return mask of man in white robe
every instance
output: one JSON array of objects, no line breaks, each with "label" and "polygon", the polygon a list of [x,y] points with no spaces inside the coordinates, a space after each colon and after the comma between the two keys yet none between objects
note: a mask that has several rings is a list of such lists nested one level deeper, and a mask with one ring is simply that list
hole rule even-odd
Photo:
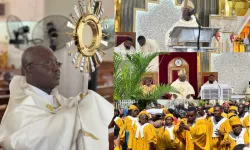
[{"label": "man in white robe", "polygon": [[245,93],[247,96],[247,98],[250,98],[250,82],[249,80],[249,85],[246,90]]},{"label": "man in white robe", "polygon": [[69,98],[65,98],[57,92],[56,86],[59,85],[60,73],[60,64],[54,55],[52,50],[43,46],[34,46],[25,51],[22,57],[22,68],[25,76],[15,76],[10,83],[10,98],[9,103],[0,126],[0,145],[5,150],[77,150],[97,150],[99,149],[108,150],[109,145],[108,140],[108,126],[112,119],[113,115],[113,106],[109,102],[93,91],[88,91],[87,94],[81,93],[75,97]]},{"label": "man in white robe", "polygon": [[181,6],[182,14],[182,18],[171,27],[168,31],[165,36],[165,41],[166,47],[169,52],[174,52],[174,49],[173,49],[168,46],[174,45],[175,41],[176,43],[175,39],[172,39],[169,37],[171,33],[175,27],[198,27],[198,25],[196,21],[195,16],[193,16],[191,12],[195,9],[194,4],[189,0],[184,0]]},{"label": "man in white robe", "polygon": [[[217,84],[219,83],[215,80],[215,76],[212,74],[210,74],[208,78],[208,81],[202,85],[203,87],[203,85],[212,84]],[[202,97],[201,96],[199,92],[198,98]]]},{"label": "man in white robe", "polygon": [[133,47],[132,42],[133,44],[133,39],[129,37],[128,37],[126,41],[125,41],[121,44],[119,46],[115,47],[115,52],[120,53],[124,55],[125,54],[132,54],[136,52],[136,49]]},{"label": "man in white robe", "polygon": [[139,36],[137,39],[138,42],[140,46],[140,52],[147,53],[158,52],[160,51],[158,46],[155,40],[149,39],[147,39],[143,36]]},{"label": "man in white robe", "polygon": [[219,52],[223,50],[222,44],[222,40],[220,34],[220,32],[216,32],[214,36],[212,38],[211,43],[211,47],[216,48],[213,50]]},{"label": "man in white robe", "polygon": [[179,78],[170,85],[175,88],[175,89],[179,91],[179,93],[171,93],[172,95],[171,99],[193,99],[193,97],[195,94],[194,88],[192,86],[186,79],[186,73],[185,69],[183,69],[178,72],[178,74]]}]

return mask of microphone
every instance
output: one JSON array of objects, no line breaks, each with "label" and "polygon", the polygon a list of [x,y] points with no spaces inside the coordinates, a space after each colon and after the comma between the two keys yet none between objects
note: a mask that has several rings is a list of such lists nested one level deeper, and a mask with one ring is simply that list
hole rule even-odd
[{"label": "microphone", "polygon": [[193,10],[188,13],[190,16],[193,15],[195,15],[196,11],[194,8]]}]

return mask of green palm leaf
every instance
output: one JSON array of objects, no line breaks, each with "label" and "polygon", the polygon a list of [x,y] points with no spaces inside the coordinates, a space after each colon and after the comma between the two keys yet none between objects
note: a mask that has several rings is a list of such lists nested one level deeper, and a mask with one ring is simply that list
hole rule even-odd
[{"label": "green palm leaf", "polygon": [[148,73],[147,67],[148,69],[149,64],[155,57],[160,55],[162,53],[153,53],[145,55],[146,54],[141,53],[137,53],[129,55],[123,56],[122,55],[118,53],[114,53],[114,100],[136,99],[146,100],[150,100],[159,99],[164,95],[171,92],[175,92],[178,93],[178,91],[169,85],[161,85],[157,86],[154,90],[146,94],[143,93],[143,89],[140,86],[141,78],[147,71]]}]

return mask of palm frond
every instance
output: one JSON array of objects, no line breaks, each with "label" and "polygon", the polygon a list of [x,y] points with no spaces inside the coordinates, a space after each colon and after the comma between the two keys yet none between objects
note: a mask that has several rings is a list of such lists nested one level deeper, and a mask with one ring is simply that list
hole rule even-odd
[{"label": "palm frond", "polygon": [[141,79],[142,77],[147,71],[149,64],[155,57],[160,55],[162,53],[153,53],[145,55],[146,54],[141,53],[137,53],[129,55],[126,55],[125,57],[118,53],[114,53],[114,100],[135,99],[137,99],[152,100],[161,98],[164,95],[170,92],[177,92],[178,94],[178,91],[169,85],[160,85],[154,90],[146,94],[145,94],[140,86]]}]

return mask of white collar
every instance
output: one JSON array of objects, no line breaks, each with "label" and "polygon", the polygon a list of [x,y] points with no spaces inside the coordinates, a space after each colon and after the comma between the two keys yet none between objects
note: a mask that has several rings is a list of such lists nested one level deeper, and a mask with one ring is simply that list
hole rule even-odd
[{"label": "white collar", "polygon": [[52,96],[48,94],[42,90],[32,85],[28,84],[28,85],[32,87],[33,90],[35,90],[35,92],[41,96]]},{"label": "white collar", "polygon": [[238,135],[240,136],[236,136],[233,132],[232,130],[229,134],[230,138],[231,138],[236,141],[237,146],[239,144],[245,144],[244,141],[244,135],[246,131],[246,128],[242,128],[242,130],[240,134]]},{"label": "white collar", "polygon": [[166,126],[165,129],[166,130],[169,132],[170,138],[172,140],[174,140],[174,134],[173,133],[174,125],[170,126]]},{"label": "white collar", "polygon": [[144,138],[144,127],[148,125],[150,123],[146,123],[142,125],[138,122],[136,123],[137,127],[137,128],[135,136],[138,140],[140,134],[141,139],[142,138]]},{"label": "white collar", "polygon": [[116,122],[119,118],[120,120],[120,117],[115,117],[114,121]]},{"label": "white collar", "polygon": [[132,125],[135,125],[133,124],[137,122],[137,117],[128,116],[132,121]]},{"label": "white collar", "polygon": [[54,97],[53,99],[54,95],[50,95],[38,88],[29,84],[28,84],[35,92],[35,93],[44,98],[49,100],[50,104],[54,107],[57,107],[57,105],[58,104],[54,103]]},{"label": "white collar", "polygon": [[214,116],[212,116],[213,130],[212,137],[219,137],[216,133],[215,135],[216,129],[217,131],[220,127],[222,123],[223,123],[228,119],[223,117],[222,118],[219,122],[216,121]]}]

